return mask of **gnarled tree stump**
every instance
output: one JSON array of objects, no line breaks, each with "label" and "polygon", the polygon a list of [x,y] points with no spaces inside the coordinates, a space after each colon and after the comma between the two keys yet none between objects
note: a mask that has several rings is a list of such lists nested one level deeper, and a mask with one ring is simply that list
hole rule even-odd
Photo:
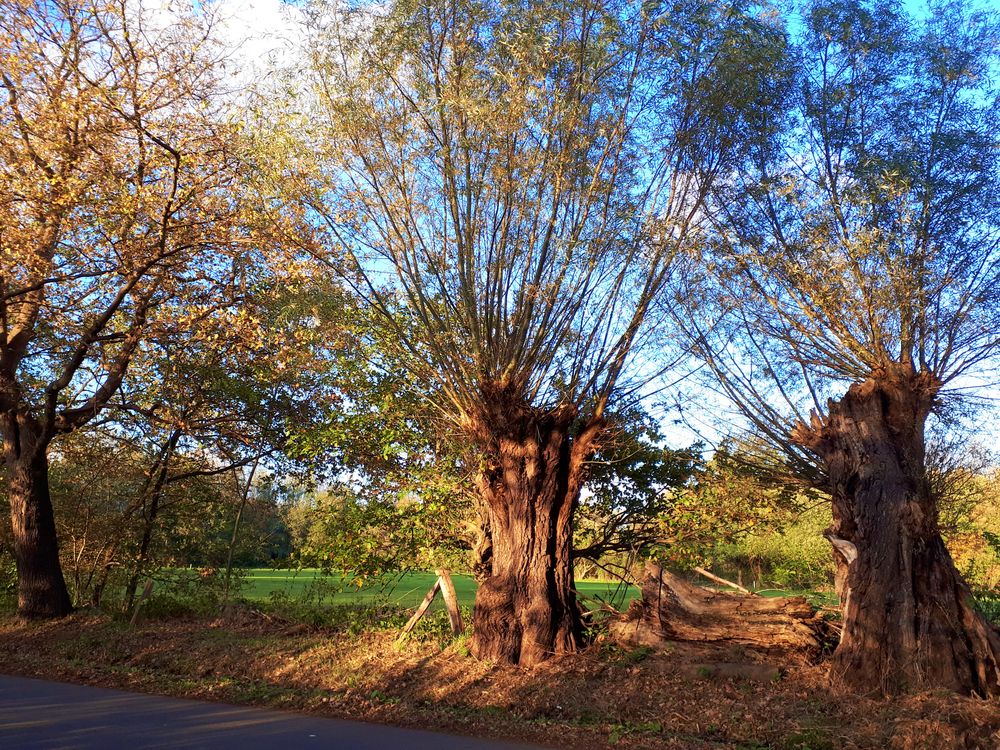
[{"label": "gnarled tree stump", "polygon": [[831,634],[829,625],[803,597],[770,598],[704,589],[689,583],[651,563],[642,584],[642,598],[633,602],[625,617],[612,625],[612,635],[619,640],[638,645],[657,646],[670,641],[740,644],[761,649],[798,653],[810,659],[818,657],[824,645],[830,641]]}]

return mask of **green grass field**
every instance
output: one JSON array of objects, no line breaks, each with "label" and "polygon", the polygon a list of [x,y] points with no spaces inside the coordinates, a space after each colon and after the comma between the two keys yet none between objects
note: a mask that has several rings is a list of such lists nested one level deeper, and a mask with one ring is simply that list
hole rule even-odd
[{"label": "green grass field", "polygon": [[[405,608],[416,607],[436,580],[434,573],[405,573],[370,582],[359,589],[350,579],[334,575],[325,575],[317,569],[290,570],[250,569],[245,571],[244,583],[241,592],[245,598],[256,601],[267,601],[277,592],[292,599],[304,599],[311,592],[326,603],[345,604],[385,603]],[[584,609],[596,606],[598,599],[612,603],[621,610],[640,593],[632,586],[624,588],[612,582],[576,580],[577,591],[585,598]],[[477,585],[471,576],[452,574],[460,606],[472,607]],[[789,591],[769,589],[758,592],[764,597],[806,595],[818,603],[834,605],[837,597],[831,592]],[[436,597],[434,608],[442,606],[440,597]]]},{"label": "green grass field", "polygon": [[[303,598],[308,595],[311,586],[314,593],[323,595],[324,600],[336,604],[358,604],[382,602],[403,607],[416,607],[434,583],[436,575],[432,573],[407,573],[384,578],[359,588],[350,580],[336,575],[325,575],[316,569],[290,570],[250,569],[245,571],[244,584],[240,593],[249,600],[264,601],[270,599],[278,591],[293,599]],[[577,581],[577,588],[581,596],[592,599],[600,598],[620,605],[624,598],[626,602],[638,596],[638,590],[633,587],[623,590],[614,583],[594,581]],[[460,606],[472,606],[477,586],[471,576],[452,574]],[[441,606],[439,596],[434,607]]]}]

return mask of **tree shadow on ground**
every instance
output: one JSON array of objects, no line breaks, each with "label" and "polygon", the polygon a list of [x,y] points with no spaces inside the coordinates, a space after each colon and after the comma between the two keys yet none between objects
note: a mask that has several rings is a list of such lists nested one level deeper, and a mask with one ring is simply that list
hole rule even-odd
[{"label": "tree shadow on ground", "polygon": [[[775,748],[779,750],[839,748],[889,748],[905,750],[1000,747],[1000,703],[928,692],[895,700],[839,695],[827,688],[826,664],[784,663],[778,655],[742,648],[669,644],[660,651],[625,648],[600,640],[582,653],[549,660],[533,670],[486,664],[468,656],[465,638],[450,643],[438,633],[422,633],[399,647],[395,628],[356,633],[308,627],[250,616],[146,622],[135,628],[103,616],[84,613],[57,622],[28,624],[0,616],[0,662],[5,672],[222,701],[310,711],[319,714],[573,748]],[[778,679],[763,681],[709,670],[712,663],[779,666]]]}]

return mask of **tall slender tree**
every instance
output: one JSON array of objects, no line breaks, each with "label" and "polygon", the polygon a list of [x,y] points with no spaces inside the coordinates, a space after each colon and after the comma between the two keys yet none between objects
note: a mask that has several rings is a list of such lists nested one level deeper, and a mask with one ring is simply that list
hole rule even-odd
[{"label": "tall slender tree", "polygon": [[1000,356],[1000,179],[996,135],[1000,130],[995,86],[1000,36],[994,21],[958,2],[935,5],[926,21],[916,21],[893,3],[817,2],[809,8],[802,31],[800,78],[781,148],[763,151],[744,164],[713,203],[718,231],[704,245],[681,290],[690,299],[680,320],[696,353],[710,365],[723,390],[772,449],[781,449],[788,470],[830,494],[834,521],[827,534],[835,548],[844,613],[843,635],[833,659],[833,681],[850,689],[891,693],[923,687],[944,687],[982,694],[1000,693],[1000,637],[977,612],[942,540],[938,522],[938,499],[927,468],[926,424],[933,411],[982,382]]},{"label": "tall slender tree", "polygon": [[714,178],[729,168],[750,124],[766,123],[773,65],[784,49],[781,31],[733,6],[613,2],[507,2],[503,0],[404,0],[352,15],[335,10],[315,13],[313,60],[315,142],[327,168],[312,203],[356,263],[360,291],[394,327],[397,357],[475,452],[478,494],[491,544],[481,546],[483,574],[474,609],[473,653],[482,658],[529,665],[578,647],[582,632],[572,573],[573,518],[589,459],[600,444],[607,408],[655,376],[656,365],[637,366],[636,352],[652,342],[651,305],[665,284],[674,254],[688,243],[705,219],[703,203]]},{"label": "tall slender tree", "polygon": [[47,475],[49,446],[55,437],[78,428],[103,410],[122,383],[143,342],[211,313],[260,273],[255,251],[269,245],[283,223],[254,213],[249,172],[241,155],[242,131],[228,115],[226,97],[220,97],[220,53],[212,42],[210,15],[202,9],[166,15],[129,2],[85,3],[74,0],[1,0],[0,5],[0,422],[9,486],[21,614],[30,618],[66,614],[71,606],[60,567]]}]

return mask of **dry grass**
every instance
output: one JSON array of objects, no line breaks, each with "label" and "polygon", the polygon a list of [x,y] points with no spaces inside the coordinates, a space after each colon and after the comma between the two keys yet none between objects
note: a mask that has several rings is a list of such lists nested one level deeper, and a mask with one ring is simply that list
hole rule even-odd
[{"label": "dry grass", "polygon": [[642,649],[630,652],[599,643],[583,654],[551,661],[534,671],[496,667],[469,659],[461,641],[443,648],[433,637],[394,647],[395,630],[376,630],[356,635],[272,621],[243,610],[223,619],[153,621],[133,629],[101,615],[81,613],[62,621],[28,625],[10,617],[0,619],[0,667],[4,672],[206,699],[310,711],[319,714],[531,742],[564,748],[765,748],[811,750],[842,748],[892,748],[896,750],[941,750],[953,748],[1000,748],[1000,704],[942,694],[923,694],[892,702],[831,694],[825,686],[823,665],[787,665],[780,680],[767,682],[711,677],[697,665],[716,662],[768,663],[766,655],[739,649],[700,649],[678,645],[668,653],[654,654]]}]

